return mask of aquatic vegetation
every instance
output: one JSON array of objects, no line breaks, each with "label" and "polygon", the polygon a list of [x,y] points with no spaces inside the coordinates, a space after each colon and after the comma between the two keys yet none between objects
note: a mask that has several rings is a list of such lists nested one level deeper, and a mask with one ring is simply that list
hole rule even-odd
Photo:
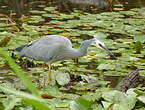
[{"label": "aquatic vegetation", "polygon": [[[92,14],[75,10],[74,12],[68,13],[60,13],[56,7],[47,7],[40,10],[30,10],[30,16],[22,16],[21,18],[13,19],[3,15],[0,19],[0,47],[2,47],[0,50],[0,80],[1,84],[0,85],[0,109],[4,109],[8,110],[15,109],[35,109],[34,108],[42,110],[51,110],[50,107],[54,110],[125,110],[143,110],[145,103],[144,99],[145,95],[143,86],[145,74],[145,26],[145,8],[135,8],[127,11],[109,12],[104,12],[97,14]],[[14,48],[28,43],[40,37],[50,34],[57,34],[67,36],[72,42],[74,47],[77,48],[83,40],[91,38],[96,32],[100,36],[106,38],[105,43],[110,50],[116,55],[117,59],[115,60],[110,59],[108,55],[102,50],[95,47],[90,47],[89,50],[88,55],[78,59],[78,61],[71,60],[60,62],[55,62],[53,65],[53,70],[54,84],[59,84],[60,88],[56,86],[50,86],[42,90],[41,85],[42,75],[48,72],[47,67],[44,62],[38,61],[33,62],[38,65],[32,68],[25,68],[21,69],[15,62],[17,62],[22,68],[27,63],[25,58],[19,58],[14,52],[14,59],[11,58]],[[138,68],[141,79],[140,87],[134,89],[130,89],[125,93],[116,90],[112,90],[112,88],[107,88],[113,83],[115,87],[118,82],[113,80],[111,77],[117,78],[119,80],[130,72]],[[112,82],[106,81],[104,77],[111,78]],[[35,84],[40,90],[36,90]],[[30,79],[31,79],[34,84],[31,83]],[[31,90],[31,93],[27,92]]]}]

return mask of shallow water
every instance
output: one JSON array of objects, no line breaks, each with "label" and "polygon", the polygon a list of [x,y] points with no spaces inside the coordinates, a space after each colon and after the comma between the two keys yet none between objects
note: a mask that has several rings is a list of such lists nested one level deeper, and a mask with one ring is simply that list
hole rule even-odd
[{"label": "shallow water", "polygon": [[[102,73],[106,74],[104,79],[111,82],[113,88],[116,86],[121,75],[125,75],[131,71],[133,71],[137,68],[143,69],[144,64],[141,63],[138,59],[143,61],[144,57],[144,53],[140,54],[136,54],[130,45],[136,45],[132,40],[134,33],[143,32],[143,26],[142,22],[138,21],[136,23],[136,17],[139,17],[133,15],[139,12],[133,11],[127,12],[112,13],[121,10],[128,10],[134,8],[141,7],[145,7],[145,0],[133,0],[135,1],[129,0],[123,3],[123,0],[119,0],[113,3],[116,5],[105,7],[107,9],[104,9],[104,5],[103,6],[102,0],[97,0],[96,6],[90,6],[89,3],[85,4],[78,2],[74,3],[69,7],[72,3],[60,0],[56,0],[53,2],[49,2],[45,0],[31,1],[25,0],[8,0],[12,2],[4,2],[0,4],[0,16],[7,16],[12,19],[5,22],[6,23],[13,22],[13,18],[17,24],[11,27],[12,30],[7,30],[7,27],[5,30],[17,36],[13,37],[18,40],[18,45],[17,42],[12,42],[15,43],[10,45],[14,46],[9,48],[14,48],[24,44],[24,42],[28,43],[38,37],[47,34],[59,34],[63,33],[70,38],[73,43],[73,46],[77,48],[82,40],[90,38],[91,35],[87,34],[99,29],[101,32],[105,32],[109,34],[107,44],[110,49],[114,52],[117,57],[122,57],[117,61],[111,61],[109,57],[107,56],[105,52],[102,54],[103,51],[98,51],[98,55],[95,61],[91,59],[91,55],[84,59],[80,59],[79,58],[80,62],[74,64],[71,60],[70,62],[65,61],[60,67],[60,64],[56,64],[56,71],[59,67],[68,71],[78,71],[74,74],[87,73],[99,74],[101,75]],[[58,10],[49,9],[53,11],[44,11],[44,8],[50,6],[56,6]],[[116,24],[111,21],[114,19],[116,20],[120,24]],[[79,12],[73,12],[73,8],[74,9],[82,10]],[[139,64],[133,64],[137,59]],[[43,26],[46,28],[39,30],[41,26]],[[68,69],[64,67],[62,65],[68,65]],[[89,24],[92,19],[93,25]],[[141,45],[139,50],[142,50],[142,43]],[[31,13],[30,10],[32,11],[35,10],[36,12]],[[98,13],[101,15],[91,15]],[[106,12],[106,11],[111,13],[101,13],[102,12]],[[132,22],[129,18],[133,17]],[[17,38],[20,34],[21,38]],[[132,60],[130,64],[129,58]],[[101,63],[105,63],[102,67]],[[140,18],[139,18],[143,19],[143,15]],[[97,22],[94,22],[97,18]],[[119,66],[121,68],[115,68]],[[107,70],[109,71],[104,71],[104,69]],[[39,72],[39,67],[38,70]],[[40,71],[43,72],[45,71]]]},{"label": "shallow water", "polygon": [[143,0],[125,0],[125,3],[124,0],[117,0],[114,2],[113,2],[110,0],[107,1],[107,2],[104,0],[89,0],[91,1],[85,0],[87,1],[81,0],[53,0],[53,3],[51,0],[45,1],[47,0],[34,0],[36,1],[30,0],[2,0],[4,1],[0,1],[0,13],[3,14],[7,14],[9,16],[15,16],[19,17],[23,15],[28,15],[29,13],[30,15],[29,10],[36,10],[34,9],[40,10],[45,7],[50,6],[57,6],[58,8],[58,10],[65,12],[71,12],[76,8],[84,11],[93,12],[93,11],[99,13],[99,12],[108,11],[114,11],[119,9],[124,10],[128,10],[132,8],[145,7],[145,1]]}]

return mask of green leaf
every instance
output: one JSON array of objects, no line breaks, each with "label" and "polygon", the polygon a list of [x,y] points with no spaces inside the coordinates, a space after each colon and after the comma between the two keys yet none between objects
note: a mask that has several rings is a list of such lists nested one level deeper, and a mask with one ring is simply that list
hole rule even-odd
[{"label": "green leaf", "polygon": [[33,10],[29,11],[33,14],[42,14],[47,13],[45,11]]},{"label": "green leaf", "polygon": [[53,110],[51,109],[46,105],[48,104],[44,104],[44,103],[37,100],[27,99],[25,99],[21,100],[27,103],[32,105],[39,110]]},{"label": "green leaf", "polygon": [[12,110],[13,109],[16,104],[17,106],[17,103],[21,101],[21,98],[17,98],[16,96],[11,95],[6,97],[8,98],[3,101],[3,105],[5,106],[5,110]]},{"label": "green leaf", "polygon": [[71,110],[92,110],[91,107],[93,103],[93,102],[86,100],[82,98],[78,98],[80,99],[75,100],[70,103],[70,106]]},{"label": "green leaf", "polygon": [[23,24],[22,23],[22,27],[27,31],[30,31],[35,30],[35,32],[38,28],[38,26],[31,25]]},{"label": "green leaf", "polygon": [[58,84],[63,85],[68,84],[70,81],[70,75],[68,73],[60,72],[62,73],[59,72],[56,76],[56,82],[57,80]]},{"label": "green leaf", "polygon": [[46,11],[51,11],[49,12],[56,10],[56,7],[47,7],[43,9]]},{"label": "green leaf", "polygon": [[[113,90],[109,92],[104,92],[102,95],[102,97],[106,100],[104,101],[110,102],[110,104],[112,103],[112,110],[125,110],[123,109],[128,110],[132,110],[132,107],[133,109],[135,105],[137,100],[136,99],[136,95],[131,93],[132,94],[128,94],[128,95],[119,91]],[[110,107],[111,106],[108,104],[105,103],[104,107],[108,107],[106,106]]]},{"label": "green leaf", "polygon": [[38,90],[32,83],[28,76],[28,75],[25,74],[21,69],[10,56],[9,57],[7,52],[2,50],[1,48],[0,50],[0,57],[4,58],[8,63],[9,67],[21,78],[25,86],[28,87],[29,90],[34,94],[38,96],[40,95]]},{"label": "green leaf", "polygon": [[[46,103],[45,100],[30,94],[24,92],[18,91],[13,88],[6,86],[1,86],[0,84],[0,89],[4,92],[10,94],[12,94],[18,97],[21,97],[22,98],[22,102],[23,101],[34,106],[35,107],[40,110],[51,110]],[[10,107],[12,106],[11,104]]]},{"label": "green leaf", "polygon": [[7,37],[3,38],[0,42],[0,47],[4,47],[8,44],[11,39],[11,37]]},{"label": "green leaf", "polygon": [[105,109],[109,108],[113,103],[108,102],[106,101],[102,101],[102,103]]},{"label": "green leaf", "polygon": [[143,48],[141,41],[137,41],[137,43],[136,41],[134,47],[136,51],[136,53],[140,53]]},{"label": "green leaf", "polygon": [[106,63],[108,64],[101,64],[96,68],[99,70],[113,70],[117,67],[116,66],[110,63]]},{"label": "green leaf", "polygon": [[145,35],[136,35],[135,37],[134,35],[134,40],[135,42],[139,41],[143,43],[145,42]]},{"label": "green leaf", "polygon": [[54,14],[42,14],[43,17],[49,17],[53,18],[53,19],[58,17],[58,15]]},{"label": "green leaf", "polygon": [[145,95],[143,95],[138,97],[137,98],[137,99],[145,104]]},{"label": "green leaf", "polygon": [[57,104],[56,103],[56,107],[63,108],[68,108],[69,107],[69,103],[67,102],[61,102]]}]

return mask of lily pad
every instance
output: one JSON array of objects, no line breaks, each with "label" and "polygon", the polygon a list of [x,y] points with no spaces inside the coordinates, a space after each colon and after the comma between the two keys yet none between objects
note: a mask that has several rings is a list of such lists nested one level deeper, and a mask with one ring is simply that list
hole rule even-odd
[{"label": "lily pad", "polygon": [[112,110],[125,110],[123,109],[128,110],[132,110],[133,109],[135,105],[137,100],[136,99],[136,98],[133,94],[127,95],[124,93],[114,90],[115,91],[106,92],[105,94],[105,91],[102,95],[102,97],[107,101],[105,102],[103,101],[105,107],[110,107],[111,104],[112,106],[111,105]]},{"label": "lily pad", "polygon": [[59,85],[64,85],[69,83],[70,81],[70,75],[68,73],[60,72],[62,73],[58,73],[56,76],[56,80]]}]

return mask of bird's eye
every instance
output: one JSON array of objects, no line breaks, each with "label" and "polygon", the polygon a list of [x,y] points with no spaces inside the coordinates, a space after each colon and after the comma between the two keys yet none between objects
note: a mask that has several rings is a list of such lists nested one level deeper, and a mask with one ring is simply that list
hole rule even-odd
[{"label": "bird's eye", "polygon": [[103,46],[99,43],[98,45],[101,47]]}]

